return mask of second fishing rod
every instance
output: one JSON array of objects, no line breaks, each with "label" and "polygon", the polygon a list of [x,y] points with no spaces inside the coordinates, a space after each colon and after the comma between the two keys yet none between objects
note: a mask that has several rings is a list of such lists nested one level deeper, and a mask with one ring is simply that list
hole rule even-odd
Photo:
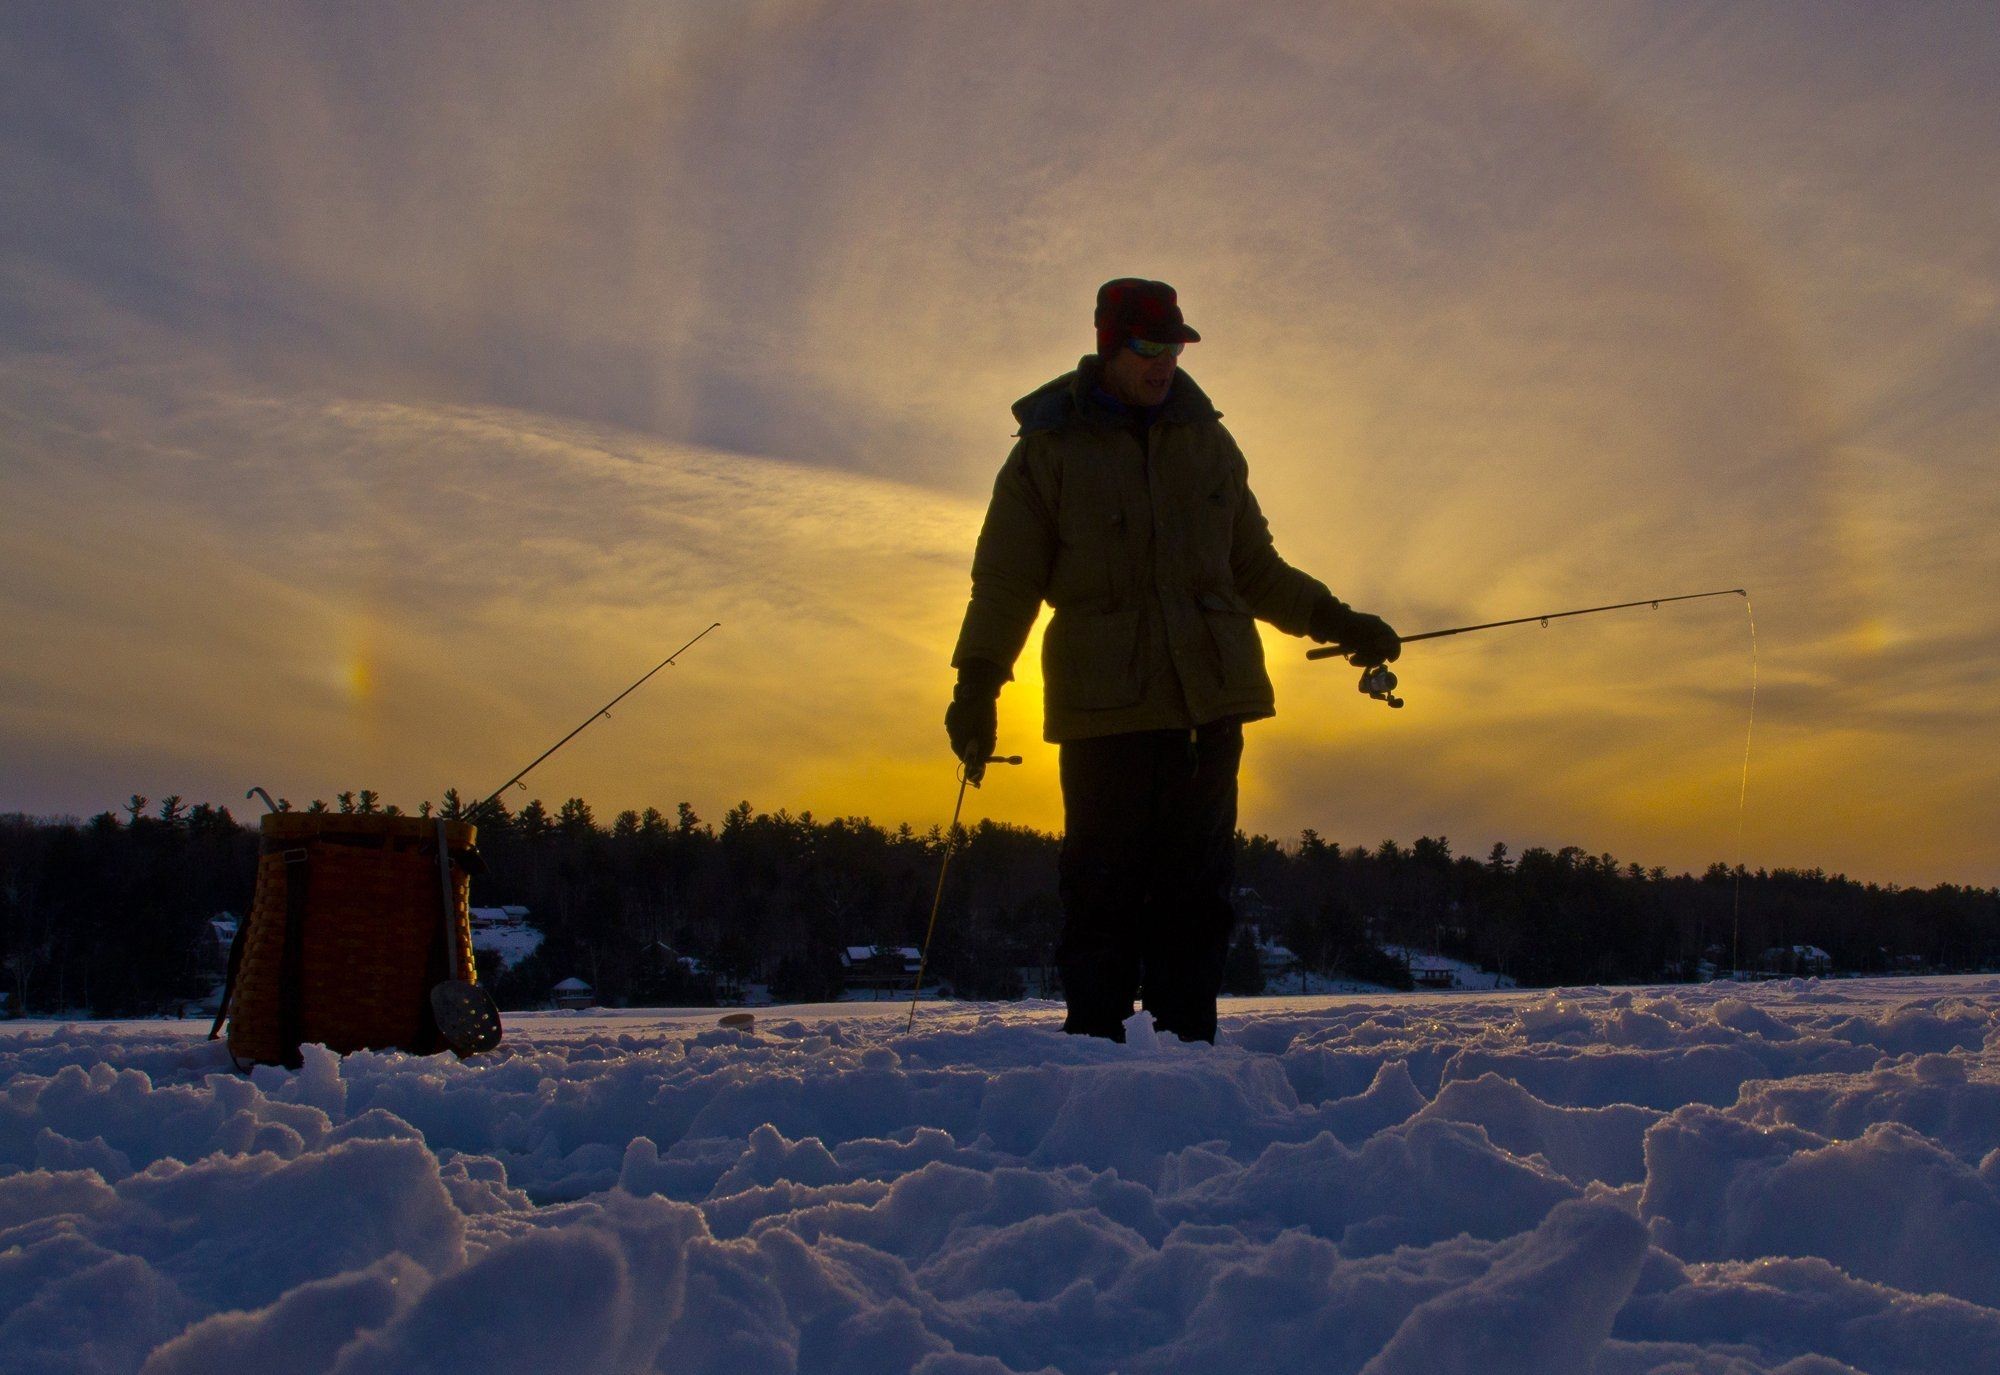
[{"label": "second fishing rod", "polygon": [[[453,978],[438,982],[431,990],[432,1013],[445,1040],[462,1056],[493,1048],[501,1041],[502,1027],[499,1012],[489,993],[475,982]],[[661,670],[674,664],[681,654],[719,626],[715,622],[641,676],[482,800],[464,812],[463,819],[478,823],[509,787],[521,785],[527,774],[566,745]],[[453,970],[458,967],[459,912],[447,842],[447,820],[441,815],[437,821],[439,867],[445,914],[445,951]]]},{"label": "second fishing rod", "polygon": [[523,781],[528,774],[602,717],[608,718],[611,708],[616,706],[661,670],[673,665],[682,654],[721,625],[717,622],[710,625],[656,665],[587,717],[577,726],[478,803],[466,810],[467,817],[476,820],[510,788],[518,785],[525,787]]}]

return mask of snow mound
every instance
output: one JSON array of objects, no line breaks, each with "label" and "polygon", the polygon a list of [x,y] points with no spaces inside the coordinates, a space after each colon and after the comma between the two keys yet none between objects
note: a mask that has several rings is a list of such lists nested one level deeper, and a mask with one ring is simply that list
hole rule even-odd
[{"label": "snow mound", "polygon": [[931,1005],[911,1035],[891,1004],[779,1009],[743,1032],[696,1011],[514,1017],[502,1049],[472,1061],[308,1050],[302,1069],[237,1075],[191,1023],[0,1028],[0,1362],[8,1372],[574,1372],[921,1371],[931,1375],[1244,1371],[1785,1375],[1990,1369],[2000,1333],[2000,997],[1991,979],[1237,1000],[1215,1047],[1137,1036],[1126,1046],[1062,1036],[1050,1005]]}]

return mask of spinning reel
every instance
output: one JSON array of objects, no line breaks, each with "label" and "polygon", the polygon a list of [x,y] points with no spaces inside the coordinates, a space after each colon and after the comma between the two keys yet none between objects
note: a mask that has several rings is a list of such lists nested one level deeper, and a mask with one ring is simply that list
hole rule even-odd
[{"label": "spinning reel", "polygon": [[1372,699],[1384,702],[1392,709],[1401,709],[1405,704],[1404,699],[1393,694],[1399,680],[1386,664],[1376,664],[1364,667],[1357,686],[1359,691]]}]

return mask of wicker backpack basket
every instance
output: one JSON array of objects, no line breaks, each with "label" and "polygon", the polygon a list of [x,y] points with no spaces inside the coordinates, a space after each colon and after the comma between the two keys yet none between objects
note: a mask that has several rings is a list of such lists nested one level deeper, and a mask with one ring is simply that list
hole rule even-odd
[{"label": "wicker backpack basket", "polygon": [[229,1051],[237,1060],[297,1067],[302,1043],[318,1042],[341,1054],[364,1049],[396,1049],[427,1055],[446,1048],[431,1009],[430,989],[444,980],[475,982],[468,913],[469,873],[478,867],[472,824],[443,822],[454,939],[446,947],[446,884],[439,862],[440,824],[420,817],[277,811],[262,818],[260,854],[251,913],[239,930],[214,1035],[227,1017]]}]

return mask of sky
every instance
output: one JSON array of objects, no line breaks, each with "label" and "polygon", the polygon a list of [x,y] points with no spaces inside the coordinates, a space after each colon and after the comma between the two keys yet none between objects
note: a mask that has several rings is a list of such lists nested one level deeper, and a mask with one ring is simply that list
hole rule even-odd
[{"label": "sky", "polygon": [[[1308,4],[591,3],[569,6],[88,3],[0,8],[0,810],[89,815],[136,793],[235,803],[253,783],[299,803],[365,787],[409,808],[451,786],[483,795],[704,625],[722,627],[530,777],[533,796],[719,815],[734,803],[925,825],[946,820],[957,788],[940,724],[979,517],[1014,430],[1009,404],[1088,352],[1094,288],[1120,274],[1168,279],[1204,340],[1181,360],[1228,417],[1284,556],[1405,631],[1741,585],[1752,594],[1412,645],[1394,713],[1266,627],[1280,715],[1251,728],[1241,788],[1245,829],[1358,844],[1444,834],[1459,852],[1572,844],[1650,866],[1813,866],[1882,882],[2000,884],[2000,484],[2000,9],[1980,3],[1353,0]],[[967,816],[1057,828],[1061,809],[1032,642],[1001,704],[1002,747],[1027,757],[967,800]]]}]

